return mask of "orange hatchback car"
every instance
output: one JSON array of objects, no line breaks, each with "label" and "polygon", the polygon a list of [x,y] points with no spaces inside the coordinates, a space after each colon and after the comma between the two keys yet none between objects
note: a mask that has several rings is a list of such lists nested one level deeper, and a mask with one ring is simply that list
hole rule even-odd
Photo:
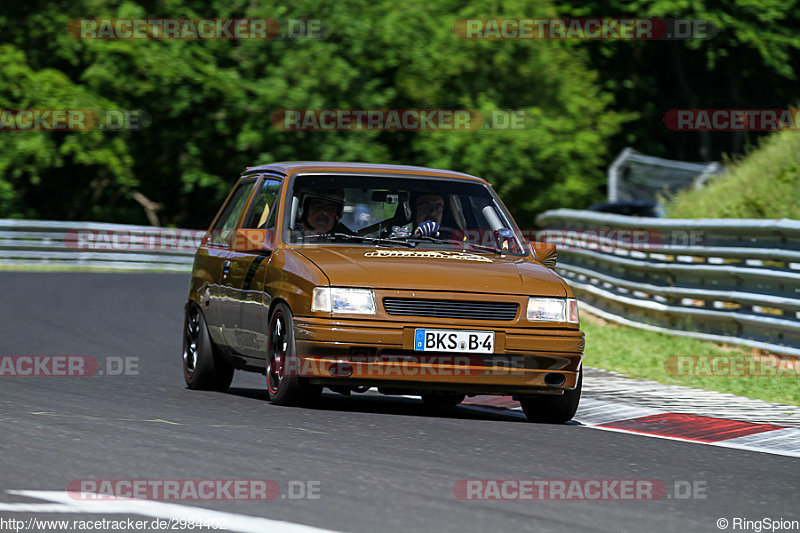
[{"label": "orange hatchback car", "polygon": [[420,395],[427,406],[454,407],[470,394],[514,395],[530,421],[561,423],[572,419],[580,399],[584,337],[580,330],[577,303],[568,285],[552,269],[555,263],[555,245],[527,242],[505,207],[486,180],[465,174],[428,168],[353,163],[289,162],[248,168],[225,201],[197,251],[191,277],[183,337],[183,370],[188,388],[226,391],[236,370],[264,373],[270,401],[277,404],[306,404],[319,400],[323,387],[345,394],[376,389],[383,394]]}]

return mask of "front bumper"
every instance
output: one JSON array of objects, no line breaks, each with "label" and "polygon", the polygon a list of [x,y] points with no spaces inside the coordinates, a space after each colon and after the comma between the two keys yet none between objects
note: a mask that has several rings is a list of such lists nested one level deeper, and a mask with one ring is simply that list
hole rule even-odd
[{"label": "front bumper", "polygon": [[[583,333],[577,329],[491,327],[486,325],[443,324],[420,321],[413,324],[370,320],[336,320],[295,316],[298,374],[325,385],[373,385],[387,387],[454,390],[471,393],[558,393],[575,388],[581,363],[584,343]],[[491,330],[495,332],[495,351],[488,355],[452,353],[414,352],[414,330],[425,327],[443,329]]]}]

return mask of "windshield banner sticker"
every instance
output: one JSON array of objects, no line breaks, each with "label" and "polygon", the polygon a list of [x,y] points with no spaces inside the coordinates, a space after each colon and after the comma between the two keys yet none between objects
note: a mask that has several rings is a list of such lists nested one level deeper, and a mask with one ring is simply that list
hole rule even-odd
[{"label": "windshield banner sticker", "polygon": [[432,251],[390,250],[378,250],[365,253],[365,257],[410,257],[419,258],[442,259],[449,259],[484,262],[492,262],[491,258],[469,253],[444,251]]}]

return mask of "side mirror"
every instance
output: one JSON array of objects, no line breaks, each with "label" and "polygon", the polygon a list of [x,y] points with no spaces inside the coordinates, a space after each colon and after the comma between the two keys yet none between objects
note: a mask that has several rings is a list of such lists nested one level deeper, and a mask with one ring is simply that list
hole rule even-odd
[{"label": "side mirror", "polygon": [[536,260],[543,264],[549,268],[555,268],[557,261],[556,245],[553,243],[546,243],[530,241],[529,244]]},{"label": "side mirror", "polygon": [[234,251],[245,252],[264,252],[268,253],[272,251],[274,247],[274,230],[260,229],[238,229],[232,247]]}]

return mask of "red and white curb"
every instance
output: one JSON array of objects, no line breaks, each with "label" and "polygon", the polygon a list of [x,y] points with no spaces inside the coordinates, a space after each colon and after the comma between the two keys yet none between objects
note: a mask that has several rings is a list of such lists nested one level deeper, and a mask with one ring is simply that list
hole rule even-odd
[{"label": "red and white curb", "polygon": [[630,378],[616,372],[584,367],[583,397],[654,408],[662,412],[682,413],[788,427],[800,428],[800,407],[780,404],[730,394],[678,385],[670,385],[648,380]]},{"label": "red and white curb", "polygon": [[583,398],[574,419],[581,424],[598,429],[676,440],[693,442],[724,447],[742,449],[800,458],[800,429],[690,414],[662,411],[648,407],[626,405],[611,401]]},{"label": "red and white curb", "polygon": [[[716,392],[662,384],[650,381],[628,379],[618,375],[616,380],[607,381],[604,376],[594,380],[584,381],[584,395],[581,400],[574,421],[590,428],[774,454],[800,458],[800,427],[789,427],[800,422],[800,409]],[[519,403],[507,396],[478,396],[464,400],[463,405],[472,408],[523,416]],[[671,409],[680,398],[680,412]],[[594,397],[603,394],[603,399]],[[709,416],[718,413],[723,416]]]}]

